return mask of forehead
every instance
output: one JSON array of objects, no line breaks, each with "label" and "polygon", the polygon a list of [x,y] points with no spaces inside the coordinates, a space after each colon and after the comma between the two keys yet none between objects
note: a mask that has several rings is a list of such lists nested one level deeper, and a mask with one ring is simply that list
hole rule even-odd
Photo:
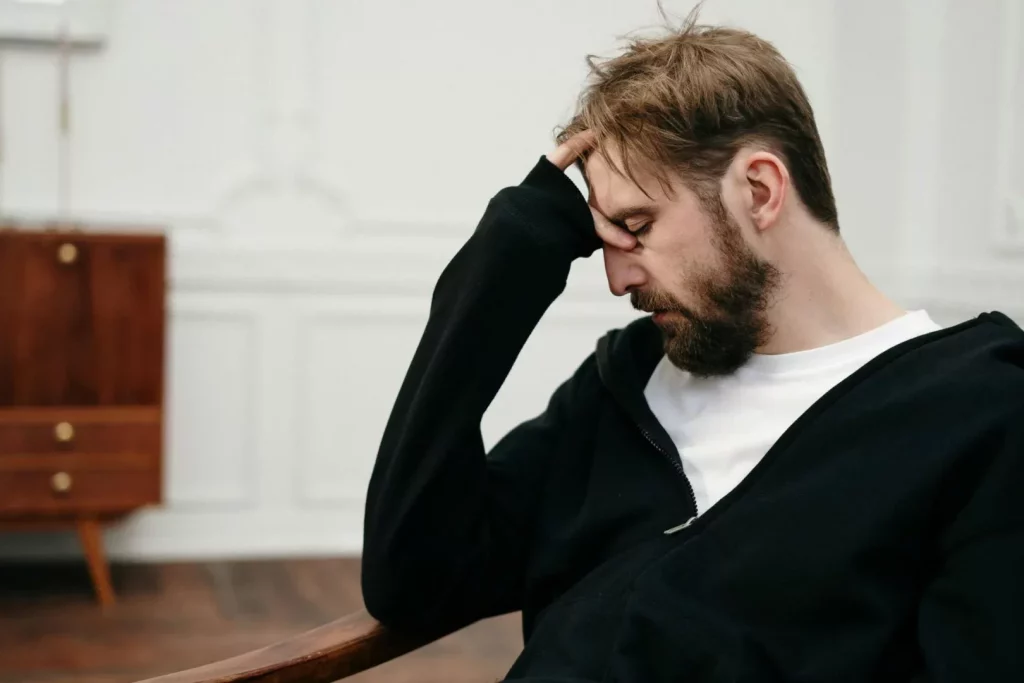
[{"label": "forehead", "polygon": [[632,175],[636,178],[636,182],[625,175],[621,155],[613,148],[603,147],[588,156],[583,167],[590,192],[589,204],[605,215],[611,215],[625,207],[649,204],[662,204],[670,199],[667,195],[661,183],[653,174],[641,168],[631,168]]}]

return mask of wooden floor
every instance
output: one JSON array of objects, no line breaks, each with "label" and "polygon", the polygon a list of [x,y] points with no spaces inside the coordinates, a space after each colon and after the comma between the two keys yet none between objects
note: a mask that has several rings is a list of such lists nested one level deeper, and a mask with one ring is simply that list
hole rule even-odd
[{"label": "wooden floor", "polygon": [[[126,683],[228,657],[296,634],[360,608],[358,560],[296,560],[261,562],[223,562],[155,565],[115,565],[111,571],[120,602],[105,613],[94,603],[85,567],[78,562],[52,565],[0,565],[0,683]],[[400,659],[349,679],[357,683],[486,683],[501,679],[522,647],[518,615],[484,621]]]}]

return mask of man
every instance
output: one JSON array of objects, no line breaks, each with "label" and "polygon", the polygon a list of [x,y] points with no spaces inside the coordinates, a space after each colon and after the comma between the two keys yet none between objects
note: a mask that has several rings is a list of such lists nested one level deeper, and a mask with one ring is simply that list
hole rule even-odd
[{"label": "man", "polygon": [[[497,192],[472,236],[443,272],[434,291],[429,319],[383,437],[367,497],[363,593],[369,613],[394,629],[448,631],[494,615],[522,609],[525,646],[507,680],[685,682],[794,681],[1024,681],[1024,332],[1005,316],[992,312],[942,330],[922,311],[905,312],[867,281],[843,244],[826,162],[810,106],[791,68],[770,44],[748,33],[689,22],[664,37],[634,41],[623,54],[599,66],[572,123],[520,184]],[[479,423],[534,327],[565,286],[571,263],[601,249],[611,290],[651,314],[605,336],[536,418],[520,424],[485,454]],[[589,204],[562,171],[576,161],[587,179]]]}]

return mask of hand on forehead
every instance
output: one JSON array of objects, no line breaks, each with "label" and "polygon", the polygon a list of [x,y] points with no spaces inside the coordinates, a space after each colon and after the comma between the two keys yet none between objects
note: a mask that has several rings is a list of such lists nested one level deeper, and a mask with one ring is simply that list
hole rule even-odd
[{"label": "hand on forehead", "polygon": [[658,180],[641,168],[631,168],[635,181],[625,174],[621,157],[613,146],[609,145],[593,149],[584,160],[584,174],[590,193],[589,204],[617,225],[624,226],[632,219],[638,220],[654,218],[660,202],[666,196]]}]

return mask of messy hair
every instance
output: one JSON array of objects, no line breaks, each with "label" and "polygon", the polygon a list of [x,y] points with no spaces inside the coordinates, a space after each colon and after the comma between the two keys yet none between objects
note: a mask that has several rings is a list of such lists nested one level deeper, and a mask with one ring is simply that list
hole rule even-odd
[{"label": "messy hair", "polygon": [[575,117],[556,135],[559,143],[584,130],[594,130],[599,148],[611,143],[620,154],[623,167],[615,170],[636,182],[635,170],[641,167],[667,186],[671,172],[693,189],[705,204],[719,203],[719,183],[738,150],[745,146],[759,147],[778,155],[789,171],[797,196],[817,220],[838,232],[838,217],[824,152],[810,103],[790,64],[771,43],[745,30],[697,24],[699,4],[677,29],[668,24],[663,35],[630,39],[624,52],[604,61],[589,55],[590,81],[580,96]]}]

